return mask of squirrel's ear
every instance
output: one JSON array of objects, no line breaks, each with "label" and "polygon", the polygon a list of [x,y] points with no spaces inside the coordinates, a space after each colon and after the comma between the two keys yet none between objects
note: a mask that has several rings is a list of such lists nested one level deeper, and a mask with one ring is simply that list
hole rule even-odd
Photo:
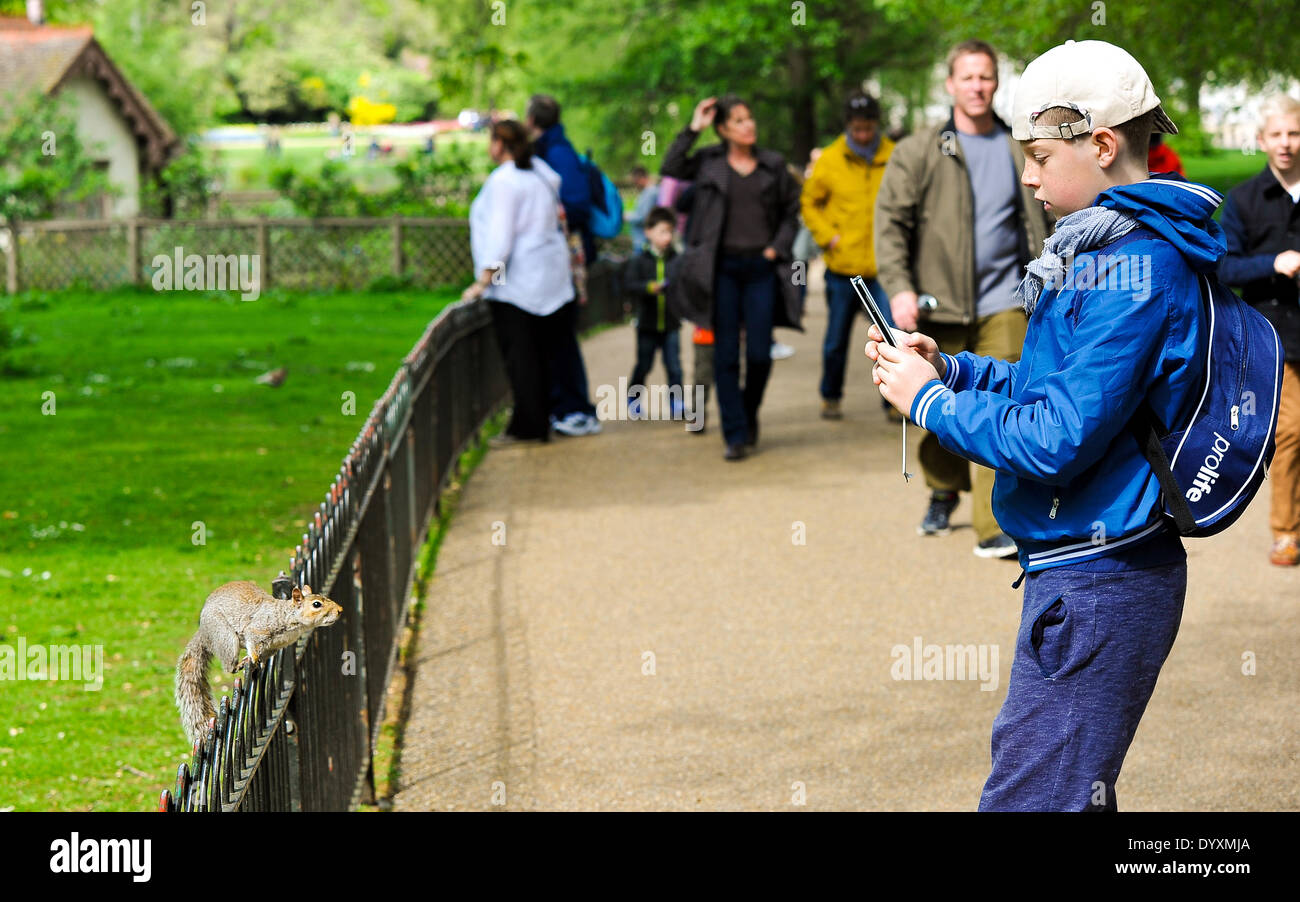
[{"label": "squirrel's ear", "polygon": [[305,595],[312,595],[313,593],[311,588],[309,584],[304,584],[301,592]]},{"label": "squirrel's ear", "polygon": [[303,596],[303,592],[296,586],[292,588],[291,598],[296,603],[301,603]]}]

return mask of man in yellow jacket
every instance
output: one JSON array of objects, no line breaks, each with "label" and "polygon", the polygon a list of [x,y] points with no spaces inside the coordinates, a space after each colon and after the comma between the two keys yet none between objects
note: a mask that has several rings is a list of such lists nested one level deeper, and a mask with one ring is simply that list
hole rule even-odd
[{"label": "man in yellow jacket", "polygon": [[[856,313],[862,309],[849,282],[852,276],[863,276],[885,315],[889,316],[888,298],[877,281],[873,231],[873,217],[876,198],[894,143],[882,133],[879,103],[866,93],[856,92],[846,100],[844,108],[845,131],[823,151],[803,187],[801,198],[802,217],[817,244],[824,249],[828,322],[823,347],[823,373],[820,388],[823,418],[841,419],[841,403],[849,343]],[[886,413],[894,413],[893,408],[885,403]]]}]

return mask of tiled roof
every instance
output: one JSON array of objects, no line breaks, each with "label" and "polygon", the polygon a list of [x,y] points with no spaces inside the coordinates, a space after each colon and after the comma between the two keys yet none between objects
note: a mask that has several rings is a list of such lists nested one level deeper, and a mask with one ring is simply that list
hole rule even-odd
[{"label": "tiled roof", "polygon": [[87,26],[34,25],[25,18],[0,17],[0,104],[9,96],[20,99],[34,91],[47,95],[57,90],[67,77],[83,74],[100,82],[141,144],[146,165],[151,169],[159,169],[167,162],[178,143],[177,137],[166,122],[112,62],[93,37],[93,30]]},{"label": "tiled roof", "polygon": [[0,18],[0,96],[9,95],[22,96],[35,89],[47,94],[55,88],[68,70],[94,38],[91,27],[34,26],[24,18]]}]

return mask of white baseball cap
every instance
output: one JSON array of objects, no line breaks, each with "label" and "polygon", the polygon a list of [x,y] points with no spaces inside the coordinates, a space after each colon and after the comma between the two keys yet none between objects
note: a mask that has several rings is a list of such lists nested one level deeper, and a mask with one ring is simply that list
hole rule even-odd
[{"label": "white baseball cap", "polygon": [[[1025,141],[1040,138],[1070,138],[1089,133],[1097,127],[1115,127],[1154,109],[1154,132],[1177,135],[1178,129],[1165,112],[1144,69],[1128,52],[1110,43],[1094,40],[1077,41],[1069,40],[1034,59],[1026,68],[1018,84],[1013,105],[1012,129],[1013,139]],[[1065,107],[1083,114],[1081,121],[1058,126],[1034,123],[1040,113],[1052,107]]]}]

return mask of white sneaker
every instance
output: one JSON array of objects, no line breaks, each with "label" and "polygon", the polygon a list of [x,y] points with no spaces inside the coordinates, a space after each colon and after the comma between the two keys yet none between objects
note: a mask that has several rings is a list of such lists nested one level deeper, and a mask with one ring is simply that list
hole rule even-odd
[{"label": "white sneaker", "polygon": [[791,346],[775,340],[771,345],[770,354],[771,359],[776,360],[785,359],[791,357],[795,353],[795,349]]},{"label": "white sneaker", "polygon": [[553,427],[555,431],[563,435],[574,437],[599,433],[603,429],[595,417],[579,412],[573,412],[561,420],[555,422]]}]

